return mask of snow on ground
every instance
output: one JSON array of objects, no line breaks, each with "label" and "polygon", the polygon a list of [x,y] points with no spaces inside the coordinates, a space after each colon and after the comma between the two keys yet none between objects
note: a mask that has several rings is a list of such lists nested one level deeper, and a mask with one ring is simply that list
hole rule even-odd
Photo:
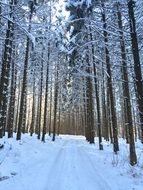
[{"label": "snow on ground", "polygon": [[128,163],[128,145],[126,145],[124,140],[120,139],[120,152],[116,157],[112,151],[112,146],[107,142],[103,142],[104,147],[103,151],[98,150],[98,139],[96,139],[95,145],[91,145],[86,142],[84,137],[80,136],[71,136],[67,135],[58,137],[55,142],[51,141],[50,137],[46,137],[46,143],[37,140],[35,136],[31,137],[28,135],[24,135],[21,141],[17,141],[14,139],[1,139],[0,143],[5,143],[3,149],[0,149],[0,190],[143,190],[143,153],[142,146],[139,141],[136,144],[139,161],[137,166],[131,167]]}]

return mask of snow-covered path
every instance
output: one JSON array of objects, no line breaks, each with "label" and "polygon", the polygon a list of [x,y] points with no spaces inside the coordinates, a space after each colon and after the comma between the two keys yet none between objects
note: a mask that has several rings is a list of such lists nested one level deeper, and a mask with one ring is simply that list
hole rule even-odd
[{"label": "snow-covered path", "polygon": [[85,190],[95,190],[95,186],[97,190],[110,190],[111,188],[103,178],[102,179],[100,174],[96,169],[96,164],[94,164],[88,155],[85,148],[81,145],[79,140],[77,139],[71,140],[73,139],[65,139],[64,143],[61,147],[60,152],[57,154],[52,166],[48,172],[48,183],[44,190],[73,190],[80,190],[78,189]]},{"label": "snow-covered path", "polygon": [[[133,183],[132,179],[123,173],[123,167],[120,171],[118,167],[113,167],[111,147],[107,144],[103,145],[109,150],[107,151],[99,151],[97,145],[90,145],[85,141],[84,137],[68,136],[62,136],[57,139],[56,142],[51,142],[51,139],[47,138],[47,143],[42,143],[36,139],[33,139],[28,136],[26,136],[23,140],[18,142],[11,139],[5,146],[5,150],[3,153],[4,161],[0,166],[1,176],[9,176],[9,179],[0,182],[0,190],[141,190],[142,178],[138,181],[135,179]],[[10,145],[10,149],[7,147]]]}]

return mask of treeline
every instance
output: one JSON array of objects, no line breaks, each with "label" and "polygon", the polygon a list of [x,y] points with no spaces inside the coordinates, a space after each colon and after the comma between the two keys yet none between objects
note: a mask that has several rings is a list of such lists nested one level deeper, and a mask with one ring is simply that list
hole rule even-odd
[{"label": "treeline", "polygon": [[68,16],[57,8],[58,1],[50,0],[45,1],[23,0],[9,0],[7,1],[0,1],[0,62],[1,69],[0,90],[0,137],[2,138],[7,132],[8,137],[12,137],[15,131],[17,135],[17,140],[21,140],[21,134],[30,132],[31,137],[35,132],[38,138],[45,142],[45,134],[52,135],[52,140],[55,141],[55,135],[61,133],[66,134],[85,135],[87,141],[94,144],[94,136],[99,137],[99,149],[103,150],[102,138],[113,143],[113,150],[116,154],[119,150],[118,137],[124,138],[129,145],[130,155],[130,164],[134,166],[137,162],[135,143],[139,138],[143,144],[143,90],[142,71],[143,37],[142,39],[143,4],[142,0],[135,1],[131,0],[125,1],[119,0],[114,1],[110,0],[84,1],[79,0],[75,1],[67,0],[65,5]]}]

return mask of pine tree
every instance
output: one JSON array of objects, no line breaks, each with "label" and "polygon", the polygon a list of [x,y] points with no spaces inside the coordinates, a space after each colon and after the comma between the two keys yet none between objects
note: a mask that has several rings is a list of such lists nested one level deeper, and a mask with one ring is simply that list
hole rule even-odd
[{"label": "pine tree", "polygon": [[122,17],[120,9],[120,5],[118,2],[117,7],[117,15],[119,31],[120,41],[121,52],[122,62],[122,71],[123,89],[123,94],[125,111],[124,113],[126,117],[125,124],[128,130],[129,135],[130,153],[130,163],[131,165],[135,165],[137,163],[137,159],[135,150],[134,135],[133,127],[132,114],[130,98],[129,86],[128,81],[129,81],[128,78],[127,61],[125,45],[125,43],[123,31]]},{"label": "pine tree", "polygon": [[102,13],[103,29],[104,40],[105,46],[105,51],[106,63],[108,76],[107,81],[109,90],[109,94],[111,109],[111,117],[113,132],[113,148],[115,153],[117,153],[117,151],[119,151],[118,139],[118,135],[117,120],[115,104],[114,94],[113,93],[112,76],[111,70],[110,59],[108,45],[108,34],[106,30],[107,30],[106,18],[105,11],[105,6],[103,1],[102,0],[101,4],[103,12]]},{"label": "pine tree", "polygon": [[0,135],[1,139],[5,134],[6,122],[7,113],[8,99],[8,88],[9,84],[10,68],[12,57],[12,49],[14,33],[14,22],[13,24],[14,16],[14,11],[16,3],[17,3],[16,0],[10,0],[9,5],[9,13],[8,13],[10,18],[7,22],[7,27],[5,39],[4,46],[3,54],[2,59],[1,77],[0,80]]},{"label": "pine tree", "polygon": [[138,40],[136,28],[136,23],[134,11],[135,3],[133,0],[129,0],[128,3],[128,13],[129,17],[130,31],[131,41],[132,49],[134,64],[135,81],[136,87],[136,92],[138,107],[140,120],[141,130],[141,141],[143,144],[143,102],[143,86],[142,77],[141,68],[140,57],[139,53]]},{"label": "pine tree", "polygon": [[[26,99],[27,83],[27,76],[28,64],[30,48],[30,39],[31,38],[27,37],[26,44],[25,56],[24,65],[24,70],[23,75],[22,86],[20,102],[19,120],[18,125],[17,135],[16,139],[19,140],[21,139],[21,132],[25,133],[26,119]],[[34,10],[34,7],[35,5],[33,1],[29,1],[30,14],[29,17],[29,26],[28,30],[30,33],[31,27],[31,23]]]}]

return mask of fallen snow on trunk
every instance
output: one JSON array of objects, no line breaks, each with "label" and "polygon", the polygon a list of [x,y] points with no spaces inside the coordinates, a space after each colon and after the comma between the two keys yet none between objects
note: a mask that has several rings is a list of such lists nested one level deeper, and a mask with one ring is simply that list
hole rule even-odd
[{"label": "fallen snow on trunk", "polygon": [[80,136],[71,136],[67,135],[58,137],[55,143],[51,141],[50,137],[46,137],[46,143],[37,140],[35,136],[31,137],[25,134],[22,141],[17,141],[14,139],[2,139],[0,143],[4,143],[4,148],[0,149],[0,190],[143,190],[143,158],[142,145],[138,142],[136,144],[139,162],[137,166],[131,167],[128,163],[128,145],[126,145],[124,140],[120,139],[120,151],[116,157],[112,151],[112,146],[107,142],[103,142],[104,147],[103,151],[98,150],[98,139],[96,139],[95,145],[91,145],[86,142],[84,137]]}]

